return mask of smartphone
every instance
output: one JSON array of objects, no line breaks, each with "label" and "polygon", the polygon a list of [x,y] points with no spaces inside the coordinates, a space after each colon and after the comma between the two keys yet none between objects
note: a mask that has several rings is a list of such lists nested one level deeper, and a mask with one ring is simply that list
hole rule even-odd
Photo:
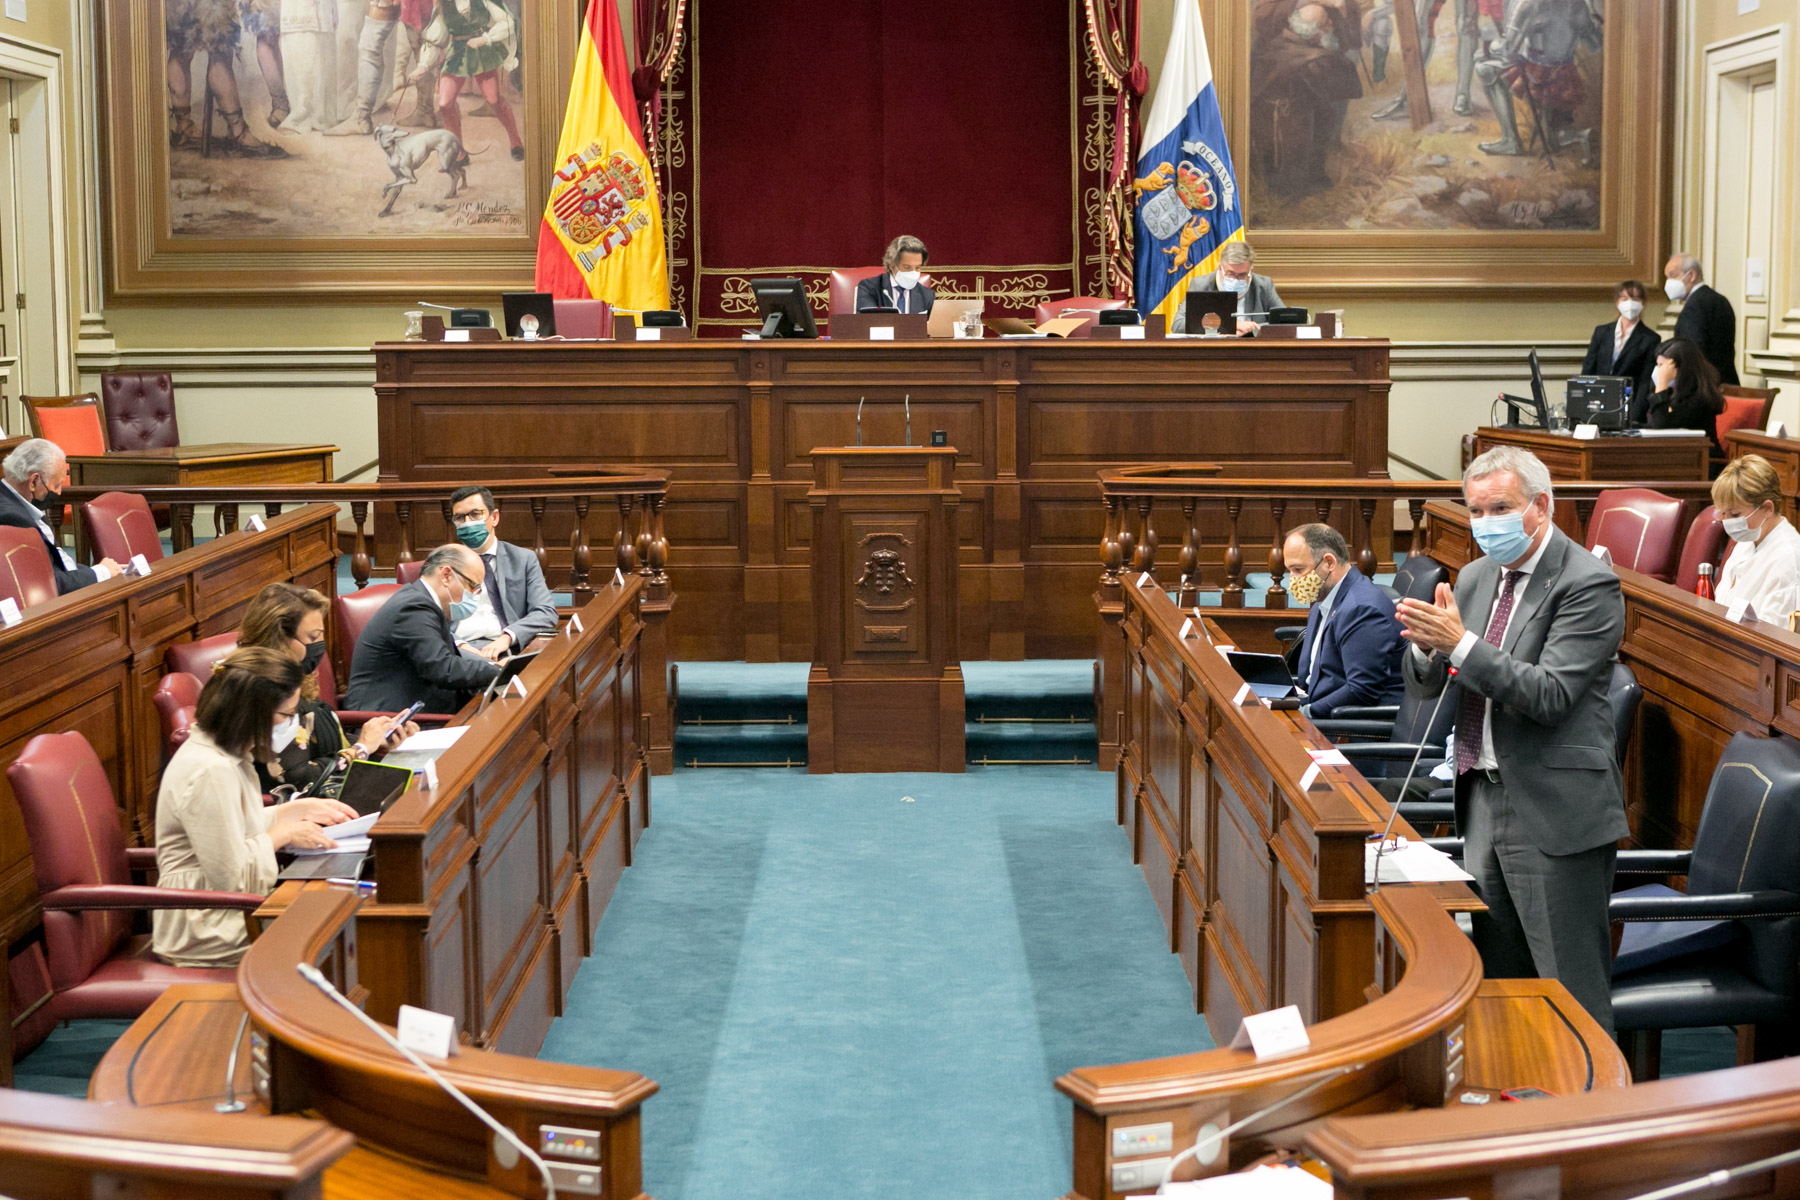
[{"label": "smartphone", "polygon": [[1500,1094],[1504,1100],[1520,1102],[1546,1098],[1552,1098],[1556,1094],[1536,1087],[1522,1087],[1511,1089],[1502,1090]]},{"label": "smartphone", "polygon": [[393,730],[390,734],[388,740],[392,740],[397,735],[404,736],[404,726],[414,716],[424,708],[424,701],[414,703],[405,710],[396,716]]}]

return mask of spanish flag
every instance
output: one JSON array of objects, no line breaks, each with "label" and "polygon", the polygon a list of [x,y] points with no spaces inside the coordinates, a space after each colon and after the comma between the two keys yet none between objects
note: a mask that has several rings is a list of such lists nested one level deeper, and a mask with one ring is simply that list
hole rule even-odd
[{"label": "spanish flag", "polygon": [[536,264],[536,288],[560,298],[598,298],[624,310],[667,309],[669,300],[668,270],[658,194],[634,100],[617,4],[597,1],[590,3],[578,48],[569,99],[558,147],[557,164],[541,225]]}]

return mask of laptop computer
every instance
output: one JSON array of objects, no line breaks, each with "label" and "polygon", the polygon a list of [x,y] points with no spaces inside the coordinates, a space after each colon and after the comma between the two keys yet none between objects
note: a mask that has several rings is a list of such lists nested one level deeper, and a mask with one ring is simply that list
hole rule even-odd
[{"label": "laptop computer", "polygon": [[533,322],[530,329],[535,339],[544,339],[557,335],[554,299],[550,292],[509,292],[502,294],[505,333],[508,338],[519,340],[523,335],[522,319],[529,316]]},{"label": "laptop computer", "polygon": [[1224,655],[1228,662],[1259,698],[1270,700],[1279,700],[1303,694],[1283,657],[1275,654],[1229,651]]},{"label": "laptop computer", "polygon": [[1240,297],[1236,292],[1192,290],[1184,298],[1185,330],[1189,336],[1204,335],[1237,336],[1237,310]]},{"label": "laptop computer", "polygon": [[966,313],[972,312],[978,315],[983,311],[984,301],[980,298],[964,299],[938,298],[934,302],[927,319],[927,334],[933,338],[952,338],[957,324]]}]

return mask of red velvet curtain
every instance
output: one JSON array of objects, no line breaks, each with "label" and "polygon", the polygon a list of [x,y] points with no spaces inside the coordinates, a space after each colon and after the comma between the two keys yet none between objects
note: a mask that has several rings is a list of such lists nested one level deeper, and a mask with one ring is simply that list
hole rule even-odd
[{"label": "red velvet curtain", "polygon": [[641,110],[640,116],[654,157],[662,108],[662,88],[669,80],[681,51],[688,0],[633,0],[634,39],[637,64],[633,72],[633,90]]},{"label": "red velvet curtain", "polygon": [[1113,94],[1113,121],[1107,133],[1111,143],[1103,205],[1103,254],[1111,287],[1108,294],[1131,298],[1133,276],[1132,221],[1133,197],[1127,182],[1139,148],[1139,106],[1147,87],[1147,69],[1141,60],[1139,0],[1083,0],[1089,54],[1106,86]]}]

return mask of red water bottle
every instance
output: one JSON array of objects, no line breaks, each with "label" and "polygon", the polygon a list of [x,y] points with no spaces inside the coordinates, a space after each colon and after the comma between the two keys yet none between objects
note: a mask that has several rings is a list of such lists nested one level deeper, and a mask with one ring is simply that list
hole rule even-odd
[{"label": "red water bottle", "polygon": [[1695,590],[1695,594],[1700,598],[1708,600],[1714,600],[1714,590],[1712,580],[1712,568],[1711,564],[1703,562],[1698,565],[1698,575]]}]

